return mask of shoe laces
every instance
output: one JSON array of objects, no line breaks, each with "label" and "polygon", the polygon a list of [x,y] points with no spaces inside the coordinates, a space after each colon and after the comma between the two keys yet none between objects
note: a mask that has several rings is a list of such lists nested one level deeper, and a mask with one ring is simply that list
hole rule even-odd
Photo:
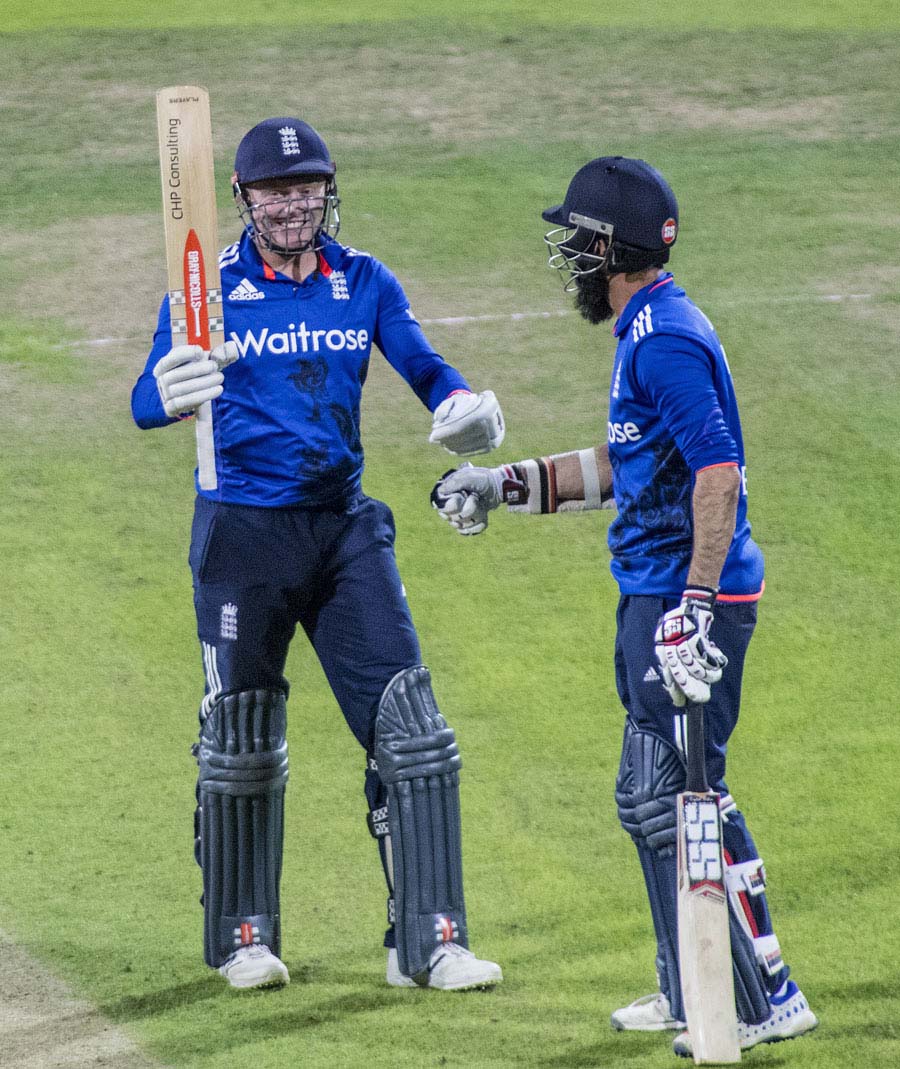
[{"label": "shoe laces", "polygon": [[229,958],[229,962],[234,960],[239,955],[246,957],[259,957],[272,954],[268,946],[260,944],[245,944],[235,950]]},{"label": "shoe laces", "polygon": [[455,956],[462,957],[474,956],[471,951],[454,942],[446,942],[440,947],[438,949]]}]

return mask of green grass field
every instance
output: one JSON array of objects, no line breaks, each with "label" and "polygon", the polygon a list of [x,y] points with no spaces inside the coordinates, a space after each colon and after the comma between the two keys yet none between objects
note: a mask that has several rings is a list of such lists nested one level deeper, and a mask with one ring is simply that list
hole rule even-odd
[{"label": "green grass field", "polygon": [[603,152],[644,156],[668,175],[681,200],[682,228],[672,267],[717,324],[735,374],[749,459],[751,521],[767,556],[767,591],[746,675],[743,717],[731,748],[729,786],[750,820],[769,874],[771,905],[786,956],[822,1023],[809,1038],[748,1053],[748,1065],[828,1069],[900,1065],[894,921],[900,894],[896,634],[900,418],[898,396],[900,189],[900,16],[894,3],[692,4],[676,25],[671,4],[643,0],[606,19],[597,3],[442,2],[323,5],[157,4],[135,12],[112,0],[69,6],[45,0],[9,14],[0,40],[5,254],[0,262],[0,438],[2,574],[0,786],[0,926],[164,1064],[182,1069],[436,1066],[652,1069],[676,1064],[667,1037],[613,1034],[608,1013],[653,988],[653,945],[638,866],[611,799],[623,724],[611,668],[616,592],[607,568],[604,514],[535,518],[498,515],[483,538],[459,540],[426,507],[429,488],[451,459],[425,443],[431,419],[387,365],[374,359],[365,411],[366,489],[394,507],[400,564],[439,701],[462,745],[466,883],[473,947],[502,963],[507,980],[491,995],[394,991],[383,983],[383,887],[376,852],[365,829],[361,758],[309,650],[298,639],[289,659],[291,768],[283,900],[288,989],[239,997],[202,965],[198,870],[192,860],[195,710],[203,687],[186,564],[194,445],[188,428],[140,434],[129,420],[128,393],[146,355],[165,281],[153,93],[166,83],[202,83],[212,91],[223,245],[239,232],[226,184],[236,140],[265,115],[299,113],[323,132],[338,163],[346,242],[384,258],[405,284],[419,318],[494,317],[426,328],[439,351],[502,401],[509,428],[499,461],[587,446],[602,433],[613,339],[579,320],[544,263],[540,209],[559,200],[574,169]]}]

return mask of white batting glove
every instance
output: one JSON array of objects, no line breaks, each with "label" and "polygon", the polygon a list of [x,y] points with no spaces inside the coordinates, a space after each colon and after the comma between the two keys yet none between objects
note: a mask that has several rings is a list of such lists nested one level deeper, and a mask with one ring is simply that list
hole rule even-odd
[{"label": "white batting glove", "polygon": [[208,353],[196,345],[180,345],[174,347],[158,361],[153,370],[158,390],[166,415],[173,418],[192,412],[200,405],[221,395],[224,377],[221,370],[238,359],[239,353],[235,342],[225,342]]},{"label": "white batting glove", "polygon": [[488,513],[503,503],[516,503],[527,498],[527,487],[516,475],[512,467],[506,465],[494,468],[477,467],[467,463],[460,468],[449,471],[436,483],[431,492],[431,501],[441,517],[446,520],[462,535],[474,535],[482,533],[488,525]]},{"label": "white batting glove", "polygon": [[677,708],[683,708],[688,701],[694,703],[706,703],[711,697],[711,684],[719,681],[728,662],[726,657],[708,636],[713,619],[713,606],[716,591],[701,587],[692,587],[684,591],[680,605],[664,614],[659,620],[654,637],[656,657],[661,669],[663,685]]},{"label": "white batting glove", "polygon": [[456,455],[471,455],[489,452],[501,444],[505,434],[505,425],[500,407],[493,392],[489,390],[478,394],[467,392],[457,392],[446,398],[435,410],[429,442],[439,444],[449,452]]}]

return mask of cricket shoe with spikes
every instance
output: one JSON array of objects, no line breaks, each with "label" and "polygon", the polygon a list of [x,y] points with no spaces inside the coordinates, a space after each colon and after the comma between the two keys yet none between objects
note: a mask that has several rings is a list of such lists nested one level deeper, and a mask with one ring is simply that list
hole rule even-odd
[{"label": "cricket shoe with spikes", "polygon": [[247,989],[286,985],[290,982],[288,970],[281,960],[264,945],[244,945],[233,952],[219,969],[220,974],[227,979],[231,986],[238,989]]},{"label": "cricket shoe with spikes", "polygon": [[[809,1007],[804,995],[793,981],[788,981],[784,993],[770,997],[772,1012],[766,1020],[759,1024],[738,1023],[739,1047],[743,1051],[762,1043],[771,1043],[795,1038],[813,1030],[818,1026],[818,1020]],[[673,1045],[674,1053],[686,1058],[692,1056],[692,1048],[688,1031],[674,1038]]]},{"label": "cricket shoe with spikes", "polygon": [[396,948],[389,948],[388,953],[386,978],[389,985],[399,987],[425,987],[443,990],[464,990],[490,987],[502,981],[502,970],[498,964],[477,958],[472,952],[455,943],[447,942],[436,948],[426,965],[427,983],[420,984],[400,971]]},{"label": "cricket shoe with spikes", "polygon": [[644,996],[613,1013],[610,1019],[612,1027],[617,1030],[652,1031],[685,1029],[685,1022],[673,1017],[668,1000],[662,992]]}]

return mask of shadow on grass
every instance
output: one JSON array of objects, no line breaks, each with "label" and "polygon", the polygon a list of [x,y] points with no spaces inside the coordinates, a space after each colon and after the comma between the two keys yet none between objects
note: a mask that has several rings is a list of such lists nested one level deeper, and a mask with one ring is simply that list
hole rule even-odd
[{"label": "shadow on grass", "polygon": [[174,1010],[180,1011],[187,1007],[206,1000],[221,997],[226,991],[221,977],[210,975],[197,980],[146,994],[125,997],[119,1000],[98,1006],[99,1013],[116,1023],[122,1024],[162,1015]]},{"label": "shadow on grass", "polygon": [[[543,1057],[538,1064],[543,1069],[600,1069],[600,1067],[621,1067],[634,1063],[646,1066],[648,1057],[652,1052],[653,1044],[645,1040],[633,1045],[632,1049],[628,1049],[625,1043],[611,1039],[606,1041],[569,1048],[555,1057]],[[670,1050],[662,1053],[672,1054]]]},{"label": "shadow on grass", "polygon": [[[106,1019],[121,1025],[169,1017],[170,1023],[187,1015],[193,1020],[193,1026],[180,1035],[150,1042],[150,1047],[168,1063],[181,1065],[200,1055],[207,1057],[245,1047],[248,1041],[247,1029],[234,1025],[246,1014],[253,1022],[253,1031],[270,1039],[303,1035],[334,1022],[344,1022],[353,1016],[388,1010],[404,1005],[404,994],[360,976],[356,983],[353,977],[344,975],[343,992],[329,997],[322,991],[323,982],[333,989],[334,973],[313,966],[291,965],[291,985],[284,988],[234,991],[214,972],[190,982],[106,1003],[97,1009]],[[218,1027],[226,1019],[231,1020],[232,1027]],[[435,993],[420,993],[427,1000]]]},{"label": "shadow on grass", "polygon": [[[354,1016],[389,1010],[398,1004],[397,994],[389,990],[368,990],[356,989],[335,997],[306,1001],[309,991],[303,991],[304,1003],[286,1007],[284,999],[298,991],[287,987],[280,992],[240,992],[234,1001],[228,1000],[228,993],[224,993],[223,1018],[210,1027],[200,1025],[189,1031],[154,1045],[156,1052],[173,1065],[188,1065],[199,1056],[208,1057],[229,1053],[235,1065],[242,1064],[240,1051],[247,1048],[262,1035],[268,1040],[291,1039],[302,1040],[323,1027],[336,1023],[345,1024]],[[235,1027],[233,1018],[230,1026],[223,1026],[229,1011],[239,1000],[247,1010],[253,1005],[252,1028]]]}]

